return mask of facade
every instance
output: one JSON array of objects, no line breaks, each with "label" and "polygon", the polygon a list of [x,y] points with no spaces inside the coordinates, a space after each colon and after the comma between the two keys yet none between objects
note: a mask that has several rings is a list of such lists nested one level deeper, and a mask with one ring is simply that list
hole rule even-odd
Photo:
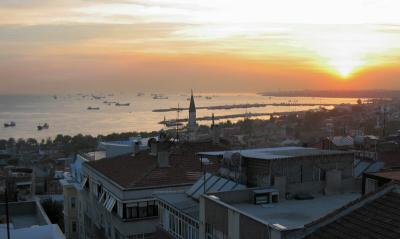
[{"label": "facade", "polygon": [[82,206],[80,198],[80,192],[82,189],[82,182],[83,178],[82,173],[82,164],[91,160],[98,160],[104,158],[104,152],[92,152],[87,154],[77,155],[74,161],[70,166],[71,170],[70,174],[65,174],[63,179],[60,180],[60,184],[61,184],[63,188],[64,204],[64,225],[65,235],[67,239],[71,239],[84,238],[83,234],[81,235],[83,231],[82,222],[83,224],[82,215]]},{"label": "facade", "polygon": [[191,187],[185,191],[171,192],[161,192],[155,193],[155,196],[159,202],[159,210],[160,214],[159,221],[159,231],[163,232],[165,237],[169,238],[190,239],[199,239],[199,231],[200,227],[199,216],[200,207],[199,200],[200,196],[205,193],[210,193],[244,189],[246,186],[230,180],[207,173],[202,177]]},{"label": "facade", "polygon": [[199,153],[199,157],[217,157],[222,159],[219,175],[226,178],[239,182],[250,187],[264,187],[269,186],[277,188],[281,199],[289,198],[300,193],[336,193],[357,187],[358,182],[354,179],[353,174],[354,154],[350,152],[331,150],[322,150],[313,148],[293,147],[279,147],[277,148],[266,148],[212,152],[203,152]]}]

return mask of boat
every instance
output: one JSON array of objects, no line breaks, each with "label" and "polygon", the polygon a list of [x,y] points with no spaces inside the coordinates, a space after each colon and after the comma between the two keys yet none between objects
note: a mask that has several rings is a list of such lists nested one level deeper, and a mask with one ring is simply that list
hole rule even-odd
[{"label": "boat", "polygon": [[37,128],[39,131],[43,130],[44,129],[48,129],[49,127],[50,126],[46,123],[42,125],[38,125]]},{"label": "boat", "polygon": [[16,125],[17,124],[13,121],[12,121],[8,123],[4,123],[4,126],[5,128],[10,127],[15,127]]},{"label": "boat", "polygon": [[90,106],[86,109],[89,110],[100,110],[100,108],[98,107],[92,107]]},{"label": "boat", "polygon": [[131,104],[129,103],[116,103],[115,106],[128,106]]},{"label": "boat", "polygon": [[209,96],[206,96],[205,99],[210,100],[213,98]]},{"label": "boat", "polygon": [[168,99],[168,97],[161,94],[155,94],[151,97],[156,100]]},{"label": "boat", "polygon": [[139,97],[144,96],[144,93],[140,92],[138,92],[137,95]]}]

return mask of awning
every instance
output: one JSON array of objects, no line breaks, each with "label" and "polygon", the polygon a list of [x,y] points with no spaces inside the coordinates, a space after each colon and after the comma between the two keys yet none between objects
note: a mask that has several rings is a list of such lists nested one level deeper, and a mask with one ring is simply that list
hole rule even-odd
[{"label": "awning", "polygon": [[105,196],[105,193],[107,192],[103,191],[100,197],[99,202],[100,204],[102,202]]},{"label": "awning", "polygon": [[117,200],[112,197],[110,197],[107,204],[106,205],[106,209],[110,212],[111,212],[115,205],[116,201]]},{"label": "awning", "polygon": [[82,188],[84,188],[86,185],[88,181],[88,177],[84,177],[81,183]]}]

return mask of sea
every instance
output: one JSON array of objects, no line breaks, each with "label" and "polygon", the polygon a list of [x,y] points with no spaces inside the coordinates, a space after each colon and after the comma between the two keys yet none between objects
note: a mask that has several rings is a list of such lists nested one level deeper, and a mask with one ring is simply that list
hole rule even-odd
[{"label": "sea", "polygon": [[[32,138],[41,139],[54,138],[57,134],[72,135],[80,134],[96,136],[100,134],[104,135],[112,133],[129,132],[157,131],[165,127],[158,122],[165,120],[183,119],[188,117],[188,111],[181,111],[178,116],[177,111],[163,112],[153,112],[153,110],[175,107],[189,108],[189,94],[163,94],[164,99],[153,99],[154,94],[148,93],[139,94],[135,93],[130,94],[126,93],[97,95],[87,94],[47,95],[0,95],[0,139],[17,138]],[[355,104],[358,100],[354,98],[327,98],[305,97],[272,97],[249,93],[215,93],[211,94],[195,94],[195,102],[197,107],[218,106],[240,104],[271,104],[276,103],[317,104],[310,106],[269,106],[254,108],[241,108],[212,110],[208,109],[197,109],[197,117],[211,116],[213,112],[217,116],[251,113],[266,113],[310,110],[319,108],[319,104],[335,104],[348,103]],[[3,127],[4,124],[12,121],[16,122],[16,127]],[[117,106],[113,103],[104,103],[109,102],[130,103],[130,106]],[[46,124],[50,125],[48,129],[38,130],[37,126]],[[210,125],[211,121],[201,121],[200,124]],[[243,118],[232,118],[232,123]],[[88,110],[88,107],[99,108],[98,110]],[[270,116],[261,116],[256,118],[266,119]]]}]

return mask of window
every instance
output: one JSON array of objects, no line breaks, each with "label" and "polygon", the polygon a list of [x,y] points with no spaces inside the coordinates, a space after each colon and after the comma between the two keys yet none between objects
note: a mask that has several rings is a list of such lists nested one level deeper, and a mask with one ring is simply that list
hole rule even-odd
[{"label": "window", "polygon": [[75,221],[72,221],[72,232],[74,232],[74,234],[77,230],[75,229],[77,229],[77,225]]},{"label": "window", "polygon": [[372,179],[370,178],[366,178],[365,187],[365,194],[373,192],[377,189],[378,185],[378,184],[377,180]]},{"label": "window", "polygon": [[137,202],[126,204],[124,218],[129,219],[140,218],[153,217],[158,216],[158,207],[156,201],[152,200],[150,201],[145,201]]},{"label": "window", "polygon": [[108,237],[111,237],[111,228],[109,223],[107,223],[107,231]]},{"label": "window", "polygon": [[147,202],[139,202],[139,216],[140,218],[147,217],[148,213],[147,215]]},{"label": "window", "polygon": [[150,217],[159,215],[158,214],[158,209],[155,201],[148,201],[148,216]]},{"label": "window", "polygon": [[76,198],[75,197],[71,197],[71,202],[70,200],[71,204],[71,208],[75,208],[76,204]]}]

